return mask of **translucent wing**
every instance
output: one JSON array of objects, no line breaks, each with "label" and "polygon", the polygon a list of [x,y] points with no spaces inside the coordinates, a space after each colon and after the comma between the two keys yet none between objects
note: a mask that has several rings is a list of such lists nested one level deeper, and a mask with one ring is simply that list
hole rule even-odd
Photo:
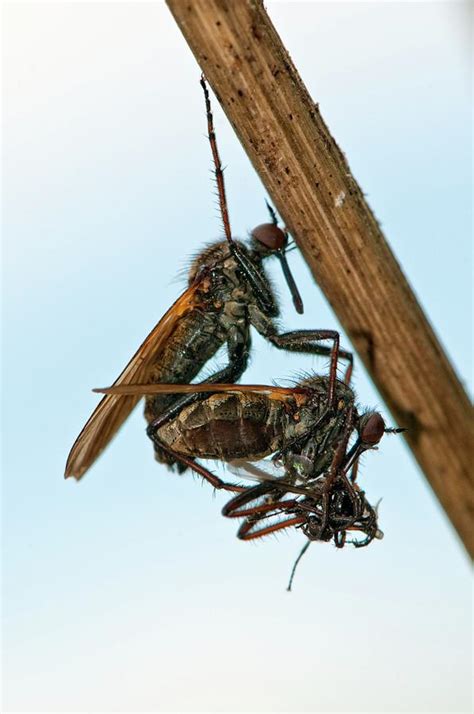
[{"label": "translucent wing", "polygon": [[304,479],[295,479],[294,474],[292,480],[287,480],[288,476],[283,465],[277,465],[272,459],[263,459],[256,462],[251,462],[239,459],[230,462],[225,465],[232,474],[244,479],[248,479],[262,483],[272,484],[277,488],[299,495],[310,496],[320,495],[320,491],[321,485],[314,481],[310,484],[306,484]]},{"label": "translucent wing", "polygon": [[237,459],[226,463],[227,468],[232,474],[242,478],[249,479],[260,482],[269,481],[273,483],[284,475],[283,469],[275,464],[271,459],[261,459],[257,462],[253,462],[242,459]]},{"label": "translucent wing", "polygon": [[93,391],[97,393],[102,393],[110,395],[131,395],[140,396],[156,394],[167,394],[174,393],[178,394],[201,393],[215,393],[219,392],[232,393],[256,393],[266,395],[273,399],[284,398],[288,396],[298,394],[307,394],[309,390],[306,388],[295,387],[287,388],[277,386],[253,384],[253,385],[201,383],[199,384],[174,384],[156,383],[152,384],[140,383],[132,383],[120,384],[116,383],[110,387],[96,388]]},{"label": "translucent wing", "polygon": [[[100,402],[85,425],[74,443],[67,460],[65,472],[66,479],[72,476],[79,480],[91,466],[113,437],[141,398],[142,394],[135,393],[128,396],[120,396],[116,394],[107,394]],[[147,380],[150,368],[171,335],[180,319],[196,307],[196,293],[201,283],[196,282],[181,295],[149,334],[113,385],[125,385],[135,382],[142,382]]]}]

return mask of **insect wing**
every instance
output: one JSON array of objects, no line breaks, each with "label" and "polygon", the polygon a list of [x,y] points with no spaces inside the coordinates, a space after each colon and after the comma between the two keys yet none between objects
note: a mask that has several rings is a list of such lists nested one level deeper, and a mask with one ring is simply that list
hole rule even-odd
[{"label": "insect wing", "polygon": [[[91,466],[107,445],[141,399],[142,394],[134,394],[127,396],[120,396],[116,394],[107,394],[100,402],[88,420],[74,443],[67,460],[65,472],[65,477],[75,477],[78,481]],[[149,334],[113,385],[124,385],[147,380],[150,368],[167,342],[181,318],[196,307],[196,294],[200,284],[200,280],[191,286],[181,295]]]},{"label": "insect wing", "polygon": [[242,459],[227,462],[227,469],[235,476],[242,478],[260,482],[264,482],[268,481],[274,483],[281,478],[284,473],[281,467],[277,467],[271,459],[262,459],[257,462],[252,462]]},{"label": "insect wing", "polygon": [[[228,463],[227,467],[232,474],[241,478],[256,481],[262,483],[271,484],[282,491],[304,496],[314,496],[316,492],[314,490],[314,484],[308,486],[301,482],[288,481],[283,466],[278,466],[270,459],[263,459],[257,462],[259,463],[242,460],[235,460]],[[316,493],[319,497],[319,492]]]},{"label": "insect wing", "polygon": [[210,383],[188,384],[170,384],[160,383],[156,384],[138,383],[115,384],[109,387],[99,388],[92,390],[97,393],[103,393],[109,395],[129,395],[142,396],[156,394],[169,394],[174,393],[179,394],[202,393],[250,393],[266,395],[271,399],[285,399],[296,394],[308,394],[308,389],[296,387],[294,388],[287,388],[269,385],[250,384],[250,385]]}]

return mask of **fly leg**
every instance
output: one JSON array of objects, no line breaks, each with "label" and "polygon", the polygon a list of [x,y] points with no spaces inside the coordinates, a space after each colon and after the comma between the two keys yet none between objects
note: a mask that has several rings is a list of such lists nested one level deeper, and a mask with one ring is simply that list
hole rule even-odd
[{"label": "fly leg", "polygon": [[359,541],[353,540],[346,541],[351,544],[357,548],[365,547],[371,543],[375,539],[379,540],[383,538],[383,532],[378,528],[376,523],[374,524],[369,524],[362,526],[353,525],[353,526],[347,528],[347,530],[355,531],[364,533],[366,537],[362,540]]},{"label": "fly leg", "polygon": [[[254,517],[252,517],[252,509],[242,510],[239,512],[232,512],[232,504],[236,505],[246,503],[250,498],[250,491],[254,492],[261,487],[257,487],[250,489],[248,493],[240,494],[232,499],[224,508],[222,513],[230,517],[247,514],[248,516],[241,525],[237,533],[239,539],[248,541],[257,539],[265,536],[294,526],[296,527],[304,525],[306,521],[306,516],[302,515],[292,515],[280,521],[266,525],[261,524],[262,520],[266,517],[262,510],[262,506],[254,509]],[[273,510],[278,507],[281,513],[288,511],[299,504],[295,501],[284,501],[275,503],[263,504]],[[292,570],[287,590],[291,591],[292,584],[296,568],[302,557],[309,547],[311,540],[308,540],[301,550]],[[274,515],[269,512],[268,516]]]},{"label": "fly leg", "polygon": [[232,238],[225,189],[224,178],[224,174],[218,150],[209,93],[204,73],[201,77],[200,83],[204,93],[207,120],[208,136],[213,158],[215,179],[217,186],[219,203],[225,237],[233,254],[253,288],[263,308],[267,310],[275,310],[273,298],[261,276],[244,252],[240,250],[238,246]]},{"label": "fly leg", "polygon": [[218,193],[219,204],[220,208],[224,231],[226,237],[230,244],[233,244],[228,213],[224,181],[224,174],[218,150],[212,115],[210,99],[204,74],[202,73],[200,83],[204,93],[208,131],[208,137],[210,144],[214,165],[214,170]]},{"label": "fly leg", "polygon": [[220,489],[235,492],[245,491],[245,487],[224,482],[218,477],[196,461],[191,457],[181,454],[171,449],[159,438],[158,433],[159,429],[178,415],[183,407],[181,403],[185,400],[179,400],[147,426],[147,434],[153,442],[156,448],[164,452],[177,462],[181,464],[185,467],[189,467],[207,481],[216,489]]},{"label": "fly leg", "polygon": [[[248,362],[249,348],[249,340],[242,341],[237,335],[231,334],[228,341],[229,355],[229,363],[222,369],[205,378],[203,382],[195,384],[232,384],[238,380],[245,370]],[[199,393],[191,393],[179,398],[165,411],[150,422],[147,428],[147,434],[155,442],[154,435],[159,428],[177,416],[186,407],[209,396],[209,392],[203,392]]]},{"label": "fly leg", "polygon": [[170,449],[166,446],[155,436],[154,441],[161,449],[167,453],[176,461],[183,464],[185,467],[189,467],[208,482],[216,489],[234,492],[240,492],[245,490],[245,486],[240,486],[222,481],[219,477],[214,474],[198,462],[191,458],[180,454]]},{"label": "fly leg", "polygon": [[345,540],[345,536],[340,537],[341,533],[354,524],[360,517],[362,512],[361,495],[356,492],[356,488],[348,480],[344,467],[348,442],[354,426],[354,412],[352,406],[348,412],[343,434],[333,456],[331,465],[327,473],[324,477],[324,482],[321,486],[320,493],[314,495],[308,487],[308,498],[299,503],[300,510],[305,511],[309,514],[305,523],[303,530],[306,536],[311,540],[330,540],[333,536],[336,547],[343,547]]},{"label": "fly leg", "polygon": [[[337,369],[339,357],[347,360],[348,364],[346,371],[344,380],[346,384],[349,384],[353,367],[353,356],[351,352],[340,349],[339,342],[339,332],[332,330],[299,330],[281,334],[268,334],[264,336],[277,348],[296,352],[329,356],[330,362],[328,396],[328,408],[332,410],[335,405],[336,394],[335,387],[337,376]],[[322,340],[332,340],[333,344],[331,348],[318,344]]]},{"label": "fly leg", "polygon": [[263,496],[271,494],[276,500],[280,498],[286,493],[282,490],[275,490],[275,486],[271,484],[262,484],[252,487],[247,487],[244,491],[233,498],[224,506],[221,512],[225,517],[234,518],[252,516],[263,514],[276,509],[281,509],[286,510],[296,506],[298,502],[294,498],[286,501],[272,500],[268,500],[257,505],[245,508],[248,504]]},{"label": "fly leg", "polygon": [[[250,336],[248,331],[242,331],[235,328],[228,331],[227,340],[229,363],[222,369],[205,378],[204,383],[221,383],[232,384],[240,379],[247,366],[250,347]],[[171,419],[185,407],[208,396],[208,393],[198,393],[176,398],[164,412],[156,410],[154,415],[155,419],[149,422],[147,433],[154,443],[155,452],[158,456],[158,460],[172,469],[177,460],[177,467],[179,473],[186,471],[188,466],[183,459],[170,458],[169,450],[161,449],[150,434],[158,428],[156,425],[163,415],[168,415],[169,409],[173,409]]]},{"label": "fly leg", "polygon": [[[250,322],[261,335],[279,349],[308,354],[326,355],[330,357],[330,362],[328,406],[333,407],[335,399],[335,385],[337,377],[337,369],[339,357],[345,359],[348,363],[344,382],[349,385],[353,367],[353,356],[351,352],[340,349],[340,337],[339,332],[332,330],[299,330],[278,334],[276,327],[272,319],[265,314],[255,305],[249,305],[249,314]],[[324,340],[330,340],[334,343],[331,348],[318,344]]]},{"label": "fly leg", "polygon": [[161,440],[158,435],[159,429],[171,420],[177,417],[181,410],[187,404],[182,404],[183,400],[178,400],[162,414],[151,422],[146,429],[147,434],[152,441],[156,452],[161,456],[160,460],[169,465],[177,464],[181,474],[189,468],[199,475],[212,485],[216,489],[221,489],[233,492],[242,492],[245,488],[234,484],[230,484],[223,481],[209,470],[192,457],[181,454],[173,450]]},{"label": "fly leg", "polygon": [[259,519],[255,519],[247,518],[241,525],[237,532],[237,537],[242,540],[254,540],[287,528],[304,524],[306,519],[301,516],[294,516],[289,518],[258,529],[259,530],[254,530],[256,524],[260,522]]},{"label": "fly leg", "polygon": [[[201,476],[217,489],[229,490],[233,492],[242,492],[245,487],[225,483],[203,466],[190,457],[175,452],[162,442],[158,436],[159,429],[167,423],[177,417],[182,410],[195,402],[206,398],[209,393],[196,393],[186,395],[176,400],[171,406],[149,423],[147,430],[147,434],[154,444],[156,450],[163,452],[183,466],[184,470],[189,467]],[[220,383],[232,383],[239,379],[247,365],[249,349],[248,340],[242,340],[241,336],[231,333],[228,343],[229,349],[229,364],[205,379],[205,384]]]},{"label": "fly leg", "polygon": [[[247,489],[230,500],[222,509],[222,514],[228,518],[246,517],[238,530],[237,537],[243,540],[253,540],[289,527],[302,525],[307,517],[299,515],[293,515],[283,520],[267,525],[260,525],[264,519],[281,514],[294,512],[298,507],[299,503],[296,499],[280,500],[285,493],[281,488],[278,492],[272,484],[262,484]],[[275,500],[268,501],[245,508],[260,497],[271,494]]]},{"label": "fly leg", "polygon": [[[335,534],[339,532],[344,531],[356,521],[360,517],[361,509],[360,496],[356,492],[354,487],[348,480],[344,467],[349,439],[354,427],[354,410],[352,405],[348,412],[343,434],[340,442],[334,453],[332,461],[325,483],[323,491],[327,500],[322,499],[324,510],[324,519],[326,523],[330,518],[330,524]],[[351,504],[352,510],[352,514],[342,515],[341,519],[335,514],[329,514],[329,506],[338,484],[343,484],[343,495],[347,497]],[[345,542],[344,536],[340,544],[335,536],[335,545],[342,548]]]}]

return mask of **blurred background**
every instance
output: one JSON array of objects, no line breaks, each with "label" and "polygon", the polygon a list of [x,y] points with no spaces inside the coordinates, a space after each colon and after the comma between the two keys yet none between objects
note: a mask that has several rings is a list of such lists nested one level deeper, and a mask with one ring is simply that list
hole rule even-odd
[{"label": "blurred background", "polygon": [[[219,238],[198,66],[163,3],[37,3],[4,4],[4,360],[3,579],[4,711],[379,711],[462,712],[470,710],[470,568],[465,551],[401,438],[388,438],[363,462],[359,479],[372,503],[381,498],[380,521],[386,539],[361,550],[314,543],[301,563],[292,594],[285,590],[291,567],[305,539],[296,531],[251,544],[235,539],[236,523],[219,516],[225,498],[189,474],[179,478],[155,463],[139,407],[82,483],[62,480],[67,453],[97,401],[90,388],[112,382],[151,328],[186,285],[181,271],[204,242]],[[269,14],[384,229],[387,237],[466,387],[471,385],[471,188],[470,5],[462,2],[334,3],[267,2]],[[266,218],[265,192],[215,99],[216,131],[225,171],[233,235],[243,237]],[[338,323],[296,250],[289,259],[307,308],[303,318],[295,314],[276,265],[270,266],[282,298],[283,328],[332,327]],[[244,382],[286,379],[301,370],[324,369],[327,361],[277,352],[255,337],[253,359]],[[359,363],[353,378],[360,402],[388,413]]]}]

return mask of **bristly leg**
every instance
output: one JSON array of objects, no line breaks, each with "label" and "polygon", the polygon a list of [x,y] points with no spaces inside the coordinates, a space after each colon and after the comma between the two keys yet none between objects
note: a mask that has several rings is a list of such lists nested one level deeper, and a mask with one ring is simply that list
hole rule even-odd
[{"label": "bristly leg", "polygon": [[194,459],[178,453],[169,448],[165,443],[161,441],[158,435],[159,429],[174,418],[187,403],[191,403],[197,397],[203,396],[194,394],[179,400],[168,408],[165,412],[150,422],[146,430],[147,434],[157,448],[169,455],[172,459],[186,467],[190,468],[201,476],[215,488],[230,491],[235,493],[239,493],[246,490],[245,487],[227,483],[223,481]]},{"label": "bristly leg", "polygon": [[[348,361],[348,366],[345,379],[345,384],[349,383],[352,370],[353,358],[353,354],[339,348],[339,332],[332,330],[298,330],[281,334],[275,334],[269,331],[262,333],[277,348],[301,353],[322,355],[330,357],[330,364],[328,388],[328,409],[333,410],[335,406],[337,373],[338,360],[342,358]],[[334,343],[331,348],[317,343],[323,340],[330,340]]]},{"label": "bristly leg", "polygon": [[214,162],[216,183],[217,183],[219,203],[225,236],[229,243],[233,243],[228,212],[225,190],[223,170],[218,150],[214,126],[209,93],[204,75],[202,73],[200,83],[204,92],[208,130],[208,135]]}]

